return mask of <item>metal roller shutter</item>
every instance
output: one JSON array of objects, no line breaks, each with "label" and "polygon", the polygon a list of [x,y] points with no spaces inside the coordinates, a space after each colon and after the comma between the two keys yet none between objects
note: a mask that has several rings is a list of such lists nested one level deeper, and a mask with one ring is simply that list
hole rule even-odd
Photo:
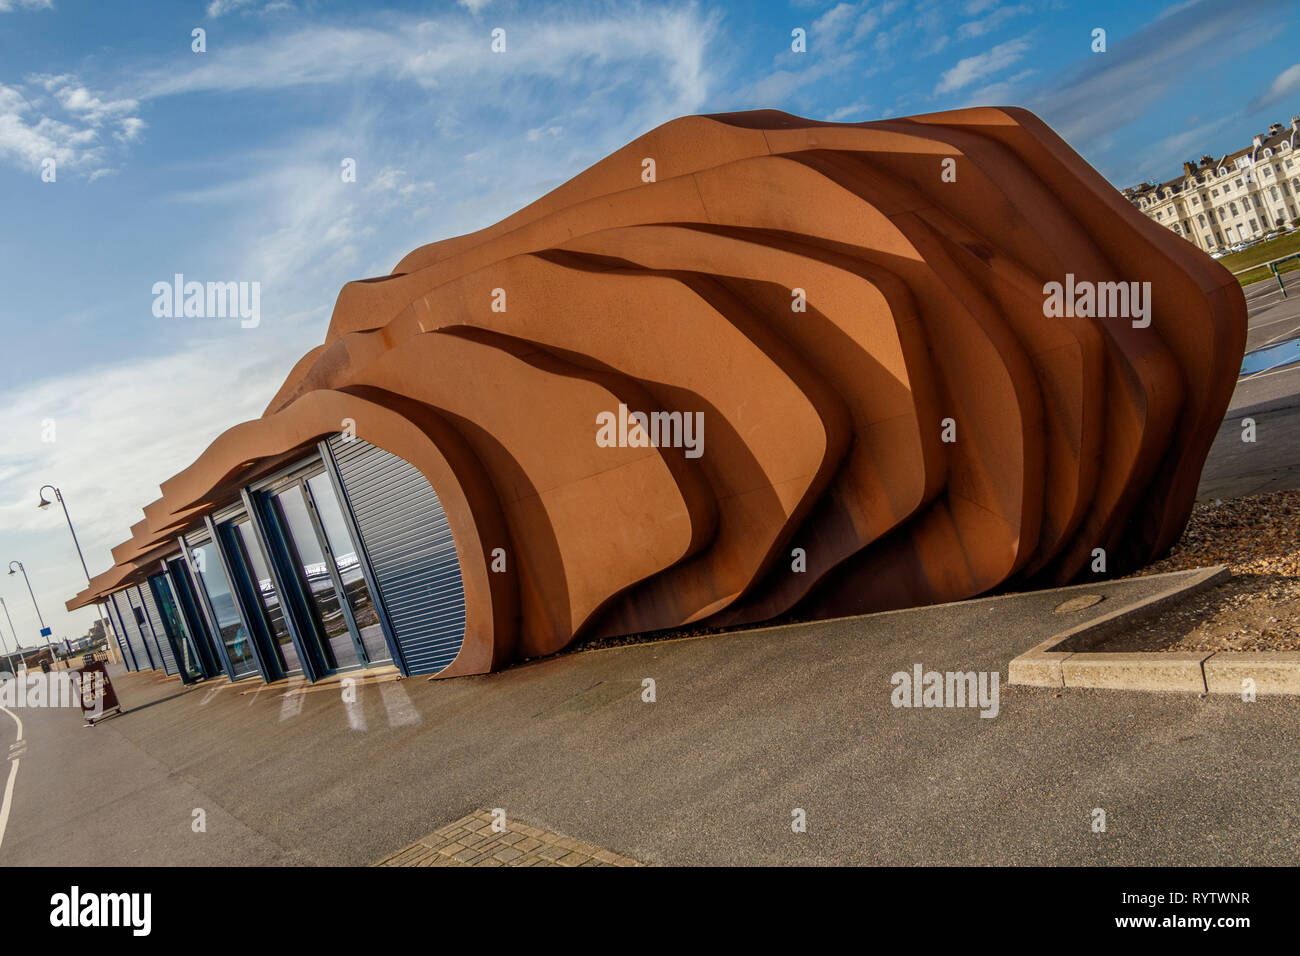
[{"label": "metal roller shutter", "polygon": [[423,475],[406,461],[360,439],[346,442],[337,434],[328,443],[391,624],[410,673],[436,673],[450,664],[460,650],[465,630],[465,599],[458,557],[444,510],[435,492]]},{"label": "metal roller shutter", "polygon": [[123,662],[128,670],[135,671],[140,669],[136,661],[134,650],[130,643],[129,636],[122,621],[112,595],[109,595],[105,602],[111,626],[115,633],[122,649]]},{"label": "metal roller shutter", "polygon": [[119,591],[111,596],[124,628],[124,632],[137,663],[137,670],[156,669],[157,665],[152,652],[148,649],[144,638],[137,624],[129,597],[129,591]]},{"label": "metal roller shutter", "polygon": [[117,656],[128,668],[132,669],[127,660],[125,643],[122,638],[120,627],[113,618],[111,611],[107,606],[107,602],[96,602],[95,606],[108,631],[105,634],[106,648],[110,653],[110,661],[114,650]]},{"label": "metal roller shutter", "polygon": [[147,582],[138,588],[144,604],[162,659],[165,672],[169,674],[179,674],[174,652],[163,623],[151,586]]},{"label": "metal roller shutter", "polygon": [[157,641],[148,621],[147,609],[143,602],[139,588],[133,586],[125,591],[132,611],[133,622],[135,618],[134,609],[138,608],[145,617],[144,622],[139,624],[139,630],[148,652],[152,659],[153,669],[166,669]]}]

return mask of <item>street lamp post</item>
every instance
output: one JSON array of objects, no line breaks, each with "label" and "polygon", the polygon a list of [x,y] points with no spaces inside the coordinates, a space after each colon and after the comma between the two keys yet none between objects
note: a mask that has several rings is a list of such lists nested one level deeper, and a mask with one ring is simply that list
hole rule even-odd
[{"label": "street lamp post", "polygon": [[[83,569],[89,586],[91,582],[89,572],[64,500],[60,490],[55,486],[48,484],[41,486],[38,493],[40,498],[38,508],[45,510],[52,502],[47,499],[43,492],[48,488],[53,491],[57,500],[61,506]],[[109,632],[107,623],[104,617],[101,605],[97,601],[95,605],[98,614],[105,640],[105,650],[111,660],[113,656],[111,650],[113,639]]]},{"label": "street lamp post", "polygon": [[[15,654],[21,659],[21,647],[16,630],[12,624],[12,620],[7,608],[7,605],[3,597],[0,597],[0,608],[3,608],[6,617],[8,621],[10,632],[13,634],[15,642]],[[8,657],[7,642],[5,646],[6,657]],[[18,665],[14,664],[15,672]]]},{"label": "street lamp post", "polygon": [[[54,646],[49,635],[44,633],[47,629],[45,625],[25,568],[20,561],[11,561],[9,565],[9,569],[8,573],[11,575],[15,574],[15,566],[22,572],[41,626],[42,636],[46,638],[48,644],[51,648],[53,654]],[[18,639],[16,633],[14,638]]]}]

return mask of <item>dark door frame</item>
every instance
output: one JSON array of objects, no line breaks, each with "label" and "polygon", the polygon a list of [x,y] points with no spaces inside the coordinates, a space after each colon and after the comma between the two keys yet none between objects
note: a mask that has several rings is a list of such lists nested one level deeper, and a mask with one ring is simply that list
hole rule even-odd
[{"label": "dark door frame", "polygon": [[200,609],[194,583],[182,548],[181,554],[163,561],[167,569],[168,582],[189,632],[205,679],[210,679],[224,672],[224,668],[214,648],[207,622]]},{"label": "dark door frame", "polygon": [[245,678],[237,677],[232,663],[226,650],[221,634],[221,630],[200,572],[194,566],[193,549],[202,546],[205,542],[198,540],[189,543],[183,535],[179,540],[185,565],[189,573],[200,608],[207,622],[208,633],[211,638],[211,647],[215,650],[228,678],[232,683]]},{"label": "dark door frame", "polygon": [[164,634],[172,650],[178,674],[185,685],[203,679],[202,674],[197,678],[190,675],[185,668],[184,661],[185,657],[183,648],[186,642],[186,635],[174,633],[167,616],[160,592],[164,585],[168,590],[168,596],[177,615],[181,615],[168,575],[165,561],[159,561],[163,568],[146,578],[146,583],[149,587],[162,624]]},{"label": "dark door frame", "polygon": [[246,607],[246,595],[242,594],[241,581],[234,574],[235,569],[225,546],[223,536],[211,516],[205,516],[204,521],[228,585],[231,591],[236,610],[248,635],[256,667],[264,682],[270,683],[279,677],[278,668],[273,666],[273,658],[268,660],[263,648],[259,629],[255,627]]},{"label": "dark door frame", "polygon": [[318,445],[324,467],[339,502],[349,534],[355,547],[359,562],[376,611],[384,638],[390,652],[391,659],[403,677],[410,677],[409,669],[401,649],[367,551],[353,509],[332,451],[327,440],[322,440]]},{"label": "dark door frame", "polygon": [[269,525],[270,518],[265,511],[266,501],[260,501],[246,489],[241,489],[241,499],[276,589],[279,594],[283,617],[302,664],[304,678],[313,683],[325,676],[315,648],[310,646],[303,628],[303,620],[309,620],[296,579],[285,578],[284,565],[288,555],[282,555],[278,547],[277,535]]},{"label": "dark door frame", "polygon": [[[334,553],[317,512],[317,507],[307,480],[329,472],[323,461],[311,460],[256,491],[247,492],[256,513],[265,521],[265,531],[268,556],[283,566],[277,570],[287,586],[292,579],[297,614],[301,615],[300,628],[309,627],[316,646],[311,647],[316,680],[331,673],[368,668],[370,664],[342,579],[338,571]],[[310,583],[305,580],[305,570],[281,507],[273,499],[296,485],[304,500],[317,542],[325,558],[326,571],[336,592],[349,636],[360,663],[358,668],[329,666],[327,661],[317,658],[324,653],[325,630],[310,594]],[[363,561],[362,554],[357,551],[359,563]],[[366,573],[367,587],[371,578]]]}]

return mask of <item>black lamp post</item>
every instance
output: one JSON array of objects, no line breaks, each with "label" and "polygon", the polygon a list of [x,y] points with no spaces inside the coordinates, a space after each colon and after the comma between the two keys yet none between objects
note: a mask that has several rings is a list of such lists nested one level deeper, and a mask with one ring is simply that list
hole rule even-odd
[{"label": "black lamp post", "polygon": [[[21,647],[16,630],[12,623],[12,619],[8,611],[6,602],[3,597],[0,597],[0,608],[3,608],[6,618],[8,621],[10,631],[13,635],[15,642],[15,655],[21,660]],[[17,665],[12,663],[13,659],[9,658],[6,643],[5,650],[6,658],[9,659],[12,665],[16,669]]]},{"label": "black lamp post", "polygon": [[[12,576],[15,572],[15,565],[22,573],[25,581],[40,623],[42,633],[53,652],[54,646],[50,636],[44,633],[47,629],[45,625],[25,568],[21,562],[17,561],[10,561],[8,573]],[[16,633],[14,638],[18,639]]]},{"label": "black lamp post", "polygon": [[[91,582],[89,572],[64,500],[60,490],[55,486],[47,484],[38,489],[40,500],[38,506],[42,511],[54,503],[47,499],[44,493],[47,488],[53,491],[56,499],[61,506],[83,569],[89,586]],[[103,615],[102,607],[96,602],[96,607],[105,641],[105,648],[107,653],[112,645],[107,623]]]}]

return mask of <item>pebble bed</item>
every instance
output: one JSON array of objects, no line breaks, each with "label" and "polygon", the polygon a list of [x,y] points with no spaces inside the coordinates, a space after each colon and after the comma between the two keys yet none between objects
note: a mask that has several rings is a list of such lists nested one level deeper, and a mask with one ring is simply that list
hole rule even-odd
[{"label": "pebble bed", "polygon": [[1286,490],[1196,505],[1183,536],[1167,557],[1139,571],[1138,576],[1223,564],[1228,566],[1232,576],[1228,581],[1189,599],[1185,604],[1157,616],[1106,645],[1105,650],[1230,651],[1300,651],[1300,490]]}]

